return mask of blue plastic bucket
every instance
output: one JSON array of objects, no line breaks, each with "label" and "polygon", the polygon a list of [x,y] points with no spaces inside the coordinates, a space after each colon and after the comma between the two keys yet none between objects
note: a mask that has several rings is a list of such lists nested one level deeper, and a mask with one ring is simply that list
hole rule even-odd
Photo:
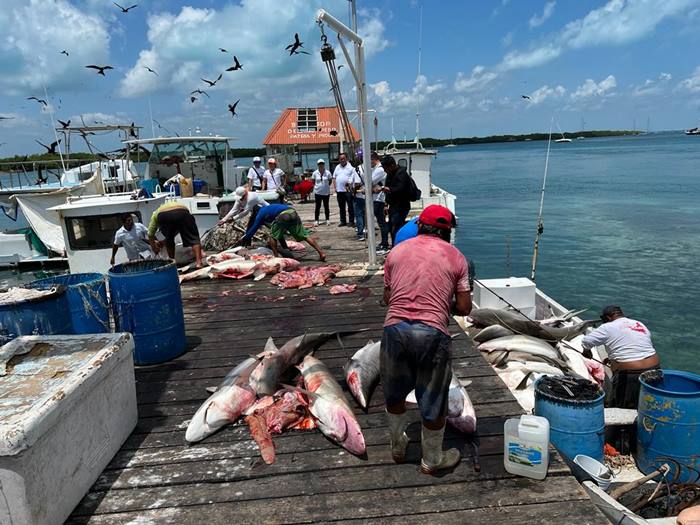
[{"label": "blue plastic bucket", "polygon": [[535,415],[545,417],[550,422],[550,441],[562,455],[571,460],[579,454],[588,456],[602,463],[604,459],[605,424],[604,417],[604,392],[600,388],[600,394],[597,398],[589,400],[581,400],[559,397],[543,391],[539,388],[541,379],[535,385],[535,404],[534,411]]},{"label": "blue plastic bucket", "polygon": [[65,287],[59,286],[53,293],[34,299],[17,301],[0,305],[0,344],[4,344],[21,335],[41,335],[72,334],[72,328],[69,309],[66,300]]},{"label": "blue plastic bucket", "polygon": [[637,461],[639,469],[648,474],[666,462],[671,468],[671,476],[680,483],[700,483],[700,375],[682,371],[670,370],[644,372],[640,377],[641,386],[638,408],[637,433]]},{"label": "blue plastic bucket", "polygon": [[179,281],[175,263],[162,260],[131,261],[111,268],[108,273],[112,308],[117,332],[131,332],[135,341],[134,362],[138,365],[145,365],[161,363],[181,355],[186,349],[184,318]]},{"label": "blue plastic bucket", "polygon": [[67,286],[66,297],[70,311],[70,315],[73,334],[105,333],[110,331],[109,313],[105,277],[100,273],[79,273],[54,276],[34,281],[26,285],[28,288],[47,289],[59,285]]}]

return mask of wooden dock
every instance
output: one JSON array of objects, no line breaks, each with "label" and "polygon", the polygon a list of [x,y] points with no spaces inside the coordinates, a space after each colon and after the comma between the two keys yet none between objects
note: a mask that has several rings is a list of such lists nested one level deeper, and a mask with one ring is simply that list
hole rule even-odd
[{"label": "wooden dock", "polygon": [[[261,351],[269,335],[279,343],[307,331],[369,328],[367,332],[327,343],[316,354],[344,385],[342,368],[347,358],[369,340],[380,338],[385,309],[378,304],[382,289],[381,275],[336,278],[333,283],[358,282],[356,293],[334,296],[324,286],[303,290],[279,290],[268,282],[219,280],[184,283],[182,290],[189,347],[185,355],[161,365],[136,369],[139,416],[137,427],[67,522],[73,524],[166,524],[191,525],[356,522],[415,524],[480,522],[510,523],[607,524],[556,453],[552,457],[548,477],[541,482],[506,474],[503,465],[503,425],[505,418],[523,413],[515,399],[463,334],[454,340],[454,367],[461,380],[471,382],[467,387],[477,411],[481,472],[475,472],[470,442],[448,429],[446,443],[463,449],[463,461],[454,471],[439,478],[419,474],[420,428],[418,413],[413,409],[407,464],[397,465],[391,461],[381,387],[375,392],[368,414],[356,409],[367,443],[367,457],[358,459],[322,436],[318,431],[291,431],[274,437],[278,457],[273,465],[264,465],[245,425],[232,425],[194,445],[188,446],[183,438],[188,421],[208,395],[205,387],[216,386],[228,371],[246,357]],[[334,225],[318,227],[316,233],[331,262],[361,261],[365,256],[365,244],[354,240],[351,230]],[[313,205],[298,205],[302,217],[309,220]],[[309,248],[302,259],[315,263],[316,254]]]}]

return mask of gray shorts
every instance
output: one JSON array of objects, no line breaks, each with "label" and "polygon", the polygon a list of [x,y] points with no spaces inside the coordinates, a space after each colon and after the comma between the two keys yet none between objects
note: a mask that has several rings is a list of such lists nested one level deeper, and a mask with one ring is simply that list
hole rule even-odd
[{"label": "gray shorts", "polygon": [[386,405],[395,405],[405,400],[410,391],[415,389],[416,396],[423,420],[432,422],[447,414],[449,384],[452,376],[450,361],[451,338],[436,328],[417,321],[404,321],[384,328],[381,346],[381,378]]}]

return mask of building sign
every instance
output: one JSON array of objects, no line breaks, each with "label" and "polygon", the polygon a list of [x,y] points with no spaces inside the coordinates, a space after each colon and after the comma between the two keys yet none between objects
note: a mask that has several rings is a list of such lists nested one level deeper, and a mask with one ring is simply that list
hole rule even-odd
[{"label": "building sign", "polygon": [[[314,141],[325,142],[340,141],[340,134],[338,131],[336,126],[330,121],[318,121],[316,131],[303,130],[303,132],[297,128],[297,121],[291,121],[287,130],[288,139],[293,140],[298,140],[300,139]],[[335,136],[331,135],[331,131],[335,131]]]}]

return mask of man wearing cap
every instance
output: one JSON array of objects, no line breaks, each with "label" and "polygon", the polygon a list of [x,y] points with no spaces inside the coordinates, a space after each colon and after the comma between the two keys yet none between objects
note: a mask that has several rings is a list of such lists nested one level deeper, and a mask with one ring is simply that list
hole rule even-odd
[{"label": "man wearing cap", "polygon": [[286,177],[283,171],[277,167],[276,159],[272,158],[268,158],[268,169],[264,170],[263,181],[263,190],[272,191],[277,191],[283,195],[286,182]]},{"label": "man wearing cap", "polygon": [[289,234],[297,241],[305,241],[316,250],[321,261],[325,261],[326,256],[314,238],[310,237],[308,231],[304,228],[298,215],[292,207],[286,204],[271,204],[261,209],[258,214],[255,221],[246,231],[245,235],[239,242],[239,244],[244,244],[252,239],[254,235],[263,224],[268,226],[270,230],[270,237],[269,246],[275,256],[279,256],[278,247],[278,242],[283,242],[285,234]]},{"label": "man wearing cap", "polygon": [[393,248],[385,263],[383,303],[390,306],[385,319],[380,358],[381,378],[384,391],[393,460],[399,463],[404,461],[408,439],[405,433],[408,423],[406,412],[405,399],[411,390],[415,390],[422,419],[422,451],[421,472],[432,475],[455,466],[461,460],[458,449],[442,450],[451,374],[450,356],[451,340],[448,329],[451,312],[465,316],[472,310],[467,260],[449,241],[455,217],[446,207],[431,204],[420,214],[418,235]]},{"label": "man wearing cap", "polygon": [[315,211],[315,225],[319,226],[319,220],[321,206],[323,203],[326,225],[330,224],[329,217],[329,208],[330,190],[332,178],[331,172],[325,169],[325,159],[318,159],[317,164],[317,168],[312,175],[312,179],[314,183]]},{"label": "man wearing cap", "polygon": [[337,200],[339,208],[340,220],[339,226],[348,226],[347,218],[349,214],[349,225],[354,227],[355,223],[353,200],[352,193],[348,191],[348,187],[354,177],[355,169],[348,161],[346,153],[340,153],[339,158],[339,163],[335,168],[333,175],[333,185],[336,192]]},{"label": "man wearing cap", "polygon": [[261,158],[257,156],[253,158],[253,165],[248,171],[247,175],[248,185],[248,189],[252,191],[261,191],[263,187],[263,183],[265,170],[261,165]]},{"label": "man wearing cap", "polygon": [[235,194],[236,202],[229,212],[216,224],[220,225],[243,217],[249,213],[251,214],[248,224],[248,228],[254,223],[259,208],[270,205],[262,197],[259,193],[255,192],[249,191],[247,187],[242,186],[235,189]]},{"label": "man wearing cap", "polygon": [[621,408],[637,408],[640,387],[639,376],[646,371],[659,368],[660,360],[652,344],[650,332],[646,326],[639,321],[626,317],[619,306],[612,305],[605,307],[601,315],[602,325],[585,336],[582,341],[583,355],[588,358],[592,357],[591,349],[595,346],[604,345],[613,371],[612,387],[606,395],[606,406]]},{"label": "man wearing cap", "polygon": [[382,191],[386,194],[386,201],[389,206],[389,221],[391,230],[392,246],[394,246],[395,237],[397,232],[404,224],[410,210],[411,202],[410,190],[411,192],[410,176],[404,166],[398,166],[392,155],[385,155],[381,160],[381,164],[387,175],[385,184]]}]

